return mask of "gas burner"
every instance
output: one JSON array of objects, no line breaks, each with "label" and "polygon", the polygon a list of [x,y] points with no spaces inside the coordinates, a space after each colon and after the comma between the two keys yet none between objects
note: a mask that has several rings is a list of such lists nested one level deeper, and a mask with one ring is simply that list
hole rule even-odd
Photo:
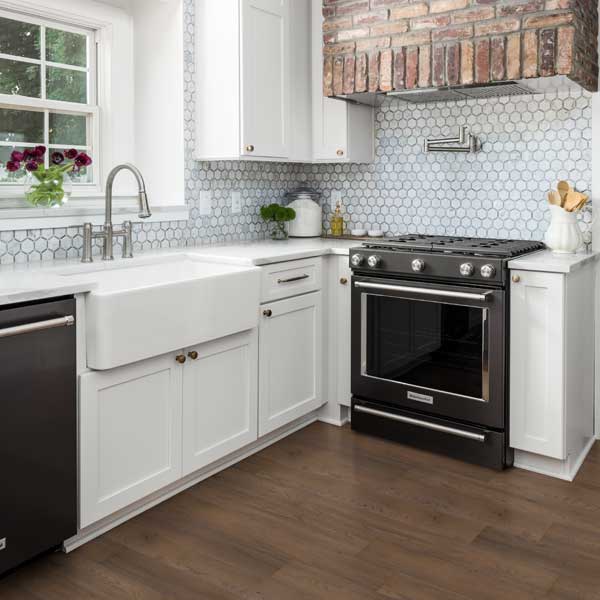
[{"label": "gas burner", "polygon": [[511,258],[533,251],[543,249],[544,245],[540,242],[503,239],[485,239],[453,236],[416,235],[407,234],[399,237],[366,242],[362,245],[366,248],[416,252],[421,251],[473,256],[494,256],[502,258]]}]

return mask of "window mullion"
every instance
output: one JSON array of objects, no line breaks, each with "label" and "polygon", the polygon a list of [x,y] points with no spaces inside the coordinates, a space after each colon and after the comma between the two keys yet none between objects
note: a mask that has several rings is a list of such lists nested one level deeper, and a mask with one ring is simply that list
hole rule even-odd
[{"label": "window mullion", "polygon": [[40,29],[40,38],[41,68],[40,70],[41,74],[41,97],[44,101],[47,99],[46,94],[46,34],[46,28],[43,24]]},{"label": "window mullion", "polygon": [[50,143],[49,124],[49,117],[50,111],[45,109],[44,114],[44,144],[48,150],[45,156],[45,165],[47,169],[49,166],[49,154],[50,156],[49,147]]}]

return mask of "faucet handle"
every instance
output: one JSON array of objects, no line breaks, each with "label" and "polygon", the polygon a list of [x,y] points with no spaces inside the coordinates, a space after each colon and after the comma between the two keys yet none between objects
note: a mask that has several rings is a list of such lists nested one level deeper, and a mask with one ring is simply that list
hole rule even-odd
[{"label": "faucet handle", "polygon": [[93,262],[92,253],[93,226],[93,224],[88,222],[83,224],[83,241],[82,254],[81,263],[89,263]]},{"label": "faucet handle", "polygon": [[122,253],[122,258],[133,258],[132,245],[132,225],[131,221],[125,221],[122,225],[123,238]]}]

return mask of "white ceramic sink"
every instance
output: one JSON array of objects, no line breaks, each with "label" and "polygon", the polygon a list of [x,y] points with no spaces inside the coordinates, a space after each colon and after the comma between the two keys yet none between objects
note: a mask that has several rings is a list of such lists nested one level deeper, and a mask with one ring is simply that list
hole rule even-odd
[{"label": "white ceramic sink", "polygon": [[149,358],[257,327],[260,287],[260,269],[207,262],[182,254],[174,255],[155,263],[115,263],[107,266],[80,267],[60,274],[66,277],[77,277],[79,281],[94,282],[98,285],[88,296],[86,307],[88,368],[103,370]]}]

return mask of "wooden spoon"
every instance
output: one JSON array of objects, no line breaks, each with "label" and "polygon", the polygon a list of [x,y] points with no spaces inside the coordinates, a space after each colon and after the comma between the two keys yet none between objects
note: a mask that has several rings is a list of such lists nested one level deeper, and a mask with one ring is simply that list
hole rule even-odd
[{"label": "wooden spoon", "polygon": [[561,206],[565,207],[564,206],[564,203],[567,195],[572,189],[570,185],[567,181],[561,180],[558,184],[557,188],[561,199]]},{"label": "wooden spoon", "polygon": [[584,205],[588,198],[587,196],[581,193],[574,191],[569,191],[566,195],[563,206],[567,212],[573,212],[577,210]]},{"label": "wooden spoon", "polygon": [[561,206],[562,200],[560,195],[559,192],[555,191],[556,190],[552,190],[548,192],[548,201],[550,205],[552,205]]}]

